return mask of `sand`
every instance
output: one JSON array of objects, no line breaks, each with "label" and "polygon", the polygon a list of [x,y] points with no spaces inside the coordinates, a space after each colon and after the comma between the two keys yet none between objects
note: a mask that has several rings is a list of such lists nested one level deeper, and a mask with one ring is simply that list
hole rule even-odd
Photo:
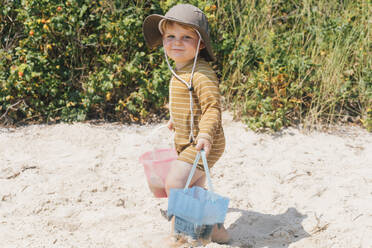
[{"label": "sand", "polygon": [[[168,207],[166,198],[153,198],[147,186],[143,168],[138,159],[141,154],[155,147],[168,147],[170,138],[169,131],[165,129],[153,134],[152,145],[147,138],[158,125],[139,126],[135,125],[75,123],[77,124],[33,125],[14,129],[0,128],[0,247],[166,247],[170,225],[161,215],[159,210]],[[223,117],[227,143],[226,152],[212,170],[212,178],[216,192],[231,199],[225,223],[232,239],[229,245],[210,243],[206,247],[284,247],[365,248],[372,247],[372,134],[357,127],[339,127],[332,131],[324,132],[313,131],[308,133],[292,127],[274,135],[255,133],[246,129],[242,123],[233,121],[230,113],[224,112]]]}]

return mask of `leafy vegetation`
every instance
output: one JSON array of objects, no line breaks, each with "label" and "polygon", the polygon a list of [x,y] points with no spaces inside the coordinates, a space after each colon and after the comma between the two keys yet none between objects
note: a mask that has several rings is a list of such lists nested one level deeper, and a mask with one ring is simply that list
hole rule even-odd
[{"label": "leafy vegetation", "polygon": [[[0,8],[0,119],[1,124],[14,124],[65,121],[81,121],[91,119],[145,123],[166,115],[166,107],[170,74],[164,62],[161,50],[149,51],[145,45],[142,33],[142,22],[147,15],[154,13],[164,13],[172,6],[181,1],[133,1],[105,0],[98,1],[78,0],[59,1],[51,0],[2,0]],[[253,130],[278,130],[285,126],[301,124],[312,127],[318,124],[331,124],[341,122],[353,122],[372,130],[372,69],[370,51],[369,10],[368,1],[325,1],[299,0],[289,1],[281,0],[259,1],[190,1],[205,12],[211,24],[213,45],[218,61],[213,65],[222,81],[220,86],[227,106]]]}]

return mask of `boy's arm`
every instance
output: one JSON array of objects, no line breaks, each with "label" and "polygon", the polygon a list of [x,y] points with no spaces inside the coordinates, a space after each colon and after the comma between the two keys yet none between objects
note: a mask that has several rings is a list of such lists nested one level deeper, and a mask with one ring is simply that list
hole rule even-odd
[{"label": "boy's arm", "polygon": [[214,72],[208,73],[201,73],[199,72],[195,74],[194,79],[195,90],[200,104],[202,113],[201,118],[199,124],[199,133],[197,137],[197,141],[200,138],[206,138],[212,145],[214,136],[221,122],[221,104],[220,100],[221,96],[218,86],[218,80]]}]

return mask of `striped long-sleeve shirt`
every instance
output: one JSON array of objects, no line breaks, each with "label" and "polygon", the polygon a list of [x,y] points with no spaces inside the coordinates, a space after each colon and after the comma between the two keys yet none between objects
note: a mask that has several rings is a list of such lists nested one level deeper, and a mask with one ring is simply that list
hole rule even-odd
[{"label": "striped long-sleeve shirt", "polygon": [[[196,65],[192,82],[193,88],[193,106],[194,126],[193,134],[196,138],[196,142],[200,138],[204,138],[210,141],[212,148],[208,157],[208,166],[212,167],[216,161],[220,158],[223,153],[225,146],[225,139],[221,121],[221,96],[219,91],[218,80],[213,70],[210,66],[204,59],[200,58]],[[190,144],[189,138],[191,126],[191,117],[189,91],[185,84],[173,76],[170,83],[170,107],[172,120],[175,128],[175,141],[177,152],[180,154],[178,159],[192,164],[195,158],[197,152],[193,144]],[[188,83],[191,76],[192,63],[176,71],[177,75]],[[202,169],[202,162],[200,161],[199,169]]]}]

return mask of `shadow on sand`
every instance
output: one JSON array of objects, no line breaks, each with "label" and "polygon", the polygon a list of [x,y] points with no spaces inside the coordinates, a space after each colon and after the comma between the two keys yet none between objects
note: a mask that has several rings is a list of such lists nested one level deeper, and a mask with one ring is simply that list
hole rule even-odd
[{"label": "shadow on sand", "polygon": [[266,214],[234,208],[229,208],[228,213],[233,213],[240,214],[239,218],[229,226],[228,231],[231,237],[231,241],[229,245],[232,247],[247,248],[287,248],[290,244],[299,240],[310,236],[303,228],[301,223],[307,216],[300,213],[294,208],[289,208],[285,213],[277,215]]}]

